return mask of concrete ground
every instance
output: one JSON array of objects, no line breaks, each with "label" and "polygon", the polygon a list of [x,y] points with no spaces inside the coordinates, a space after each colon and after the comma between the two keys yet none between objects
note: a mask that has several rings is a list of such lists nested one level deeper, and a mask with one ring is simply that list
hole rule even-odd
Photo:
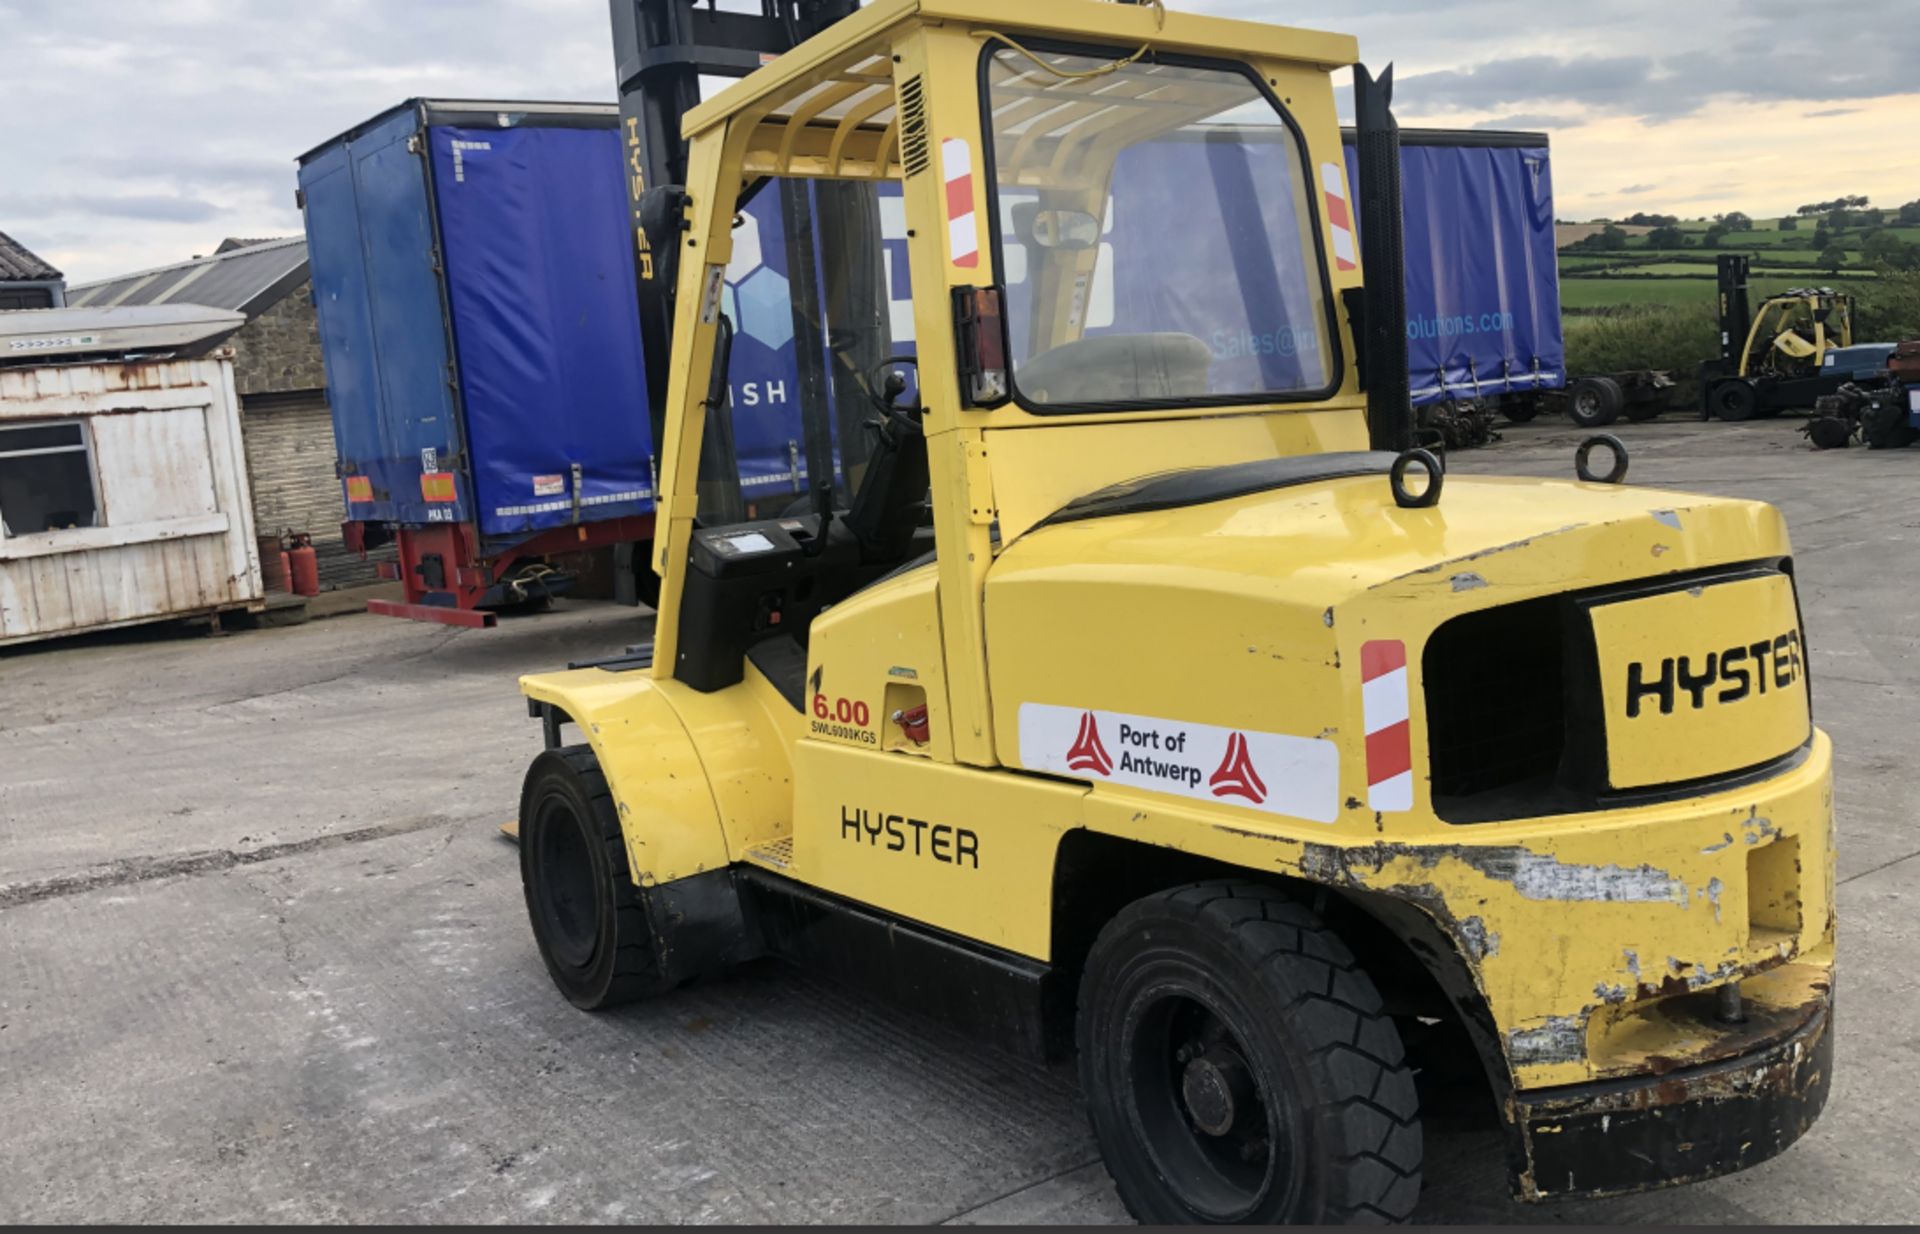
[{"label": "concrete ground", "polygon": [[[515,674],[616,650],[649,634],[634,611],[583,603],[479,632],[356,616],[212,637],[149,630],[0,653],[0,1221],[1123,1221],[1087,1130],[1070,1068],[1031,1068],[775,963],[609,1016],[575,1012],[550,987],[525,924],[514,849],[497,835],[540,736],[516,695]],[[1920,1114],[1914,903],[1920,903],[1920,795],[1909,772],[1920,713],[1912,580],[1920,571],[1920,453],[1808,453],[1790,422],[1740,426],[1683,422],[1624,427],[1636,481],[1776,500],[1794,527],[1819,713],[1838,749],[1843,984],[1837,1073],[1827,1114],[1806,1139],[1779,1160],[1718,1183],[1611,1202],[1523,1209],[1507,1200],[1497,1141],[1486,1131],[1445,1127],[1429,1136],[1425,1221],[1869,1222],[1911,1220]],[[1559,424],[1518,427],[1497,448],[1456,456],[1455,470],[1570,474],[1576,433]]]}]

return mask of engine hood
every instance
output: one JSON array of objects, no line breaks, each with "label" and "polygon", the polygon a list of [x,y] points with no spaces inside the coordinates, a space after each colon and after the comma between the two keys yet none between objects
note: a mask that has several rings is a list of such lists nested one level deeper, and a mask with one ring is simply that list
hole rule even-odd
[{"label": "engine hood", "polygon": [[[1600,484],[1501,478],[1451,478],[1433,508],[1399,508],[1383,475],[1348,475],[1208,502],[1123,512],[1043,525],[1003,549],[988,573],[984,594],[989,670],[999,757],[1010,765],[1178,794],[1247,814],[1253,807],[1307,821],[1370,828],[1378,811],[1408,808],[1424,789],[1383,790],[1378,728],[1406,720],[1421,687],[1423,651],[1441,624],[1470,613],[1567,592],[1596,597],[1646,590],[1713,591],[1687,583],[1748,563],[1777,562],[1789,553],[1783,520],[1766,504]],[[1743,621],[1738,602],[1713,599],[1696,612],[1712,617],[1689,636],[1712,640]],[[1398,671],[1391,716],[1362,722],[1369,681]],[[1794,624],[1789,580],[1770,591],[1768,622]],[[1691,627],[1695,610],[1648,607],[1653,626]],[[1506,651],[1495,634],[1470,649],[1498,671]],[[1664,764],[1657,748],[1637,752],[1646,783]],[[1427,721],[1413,708],[1411,746],[1421,746]],[[1384,774],[1420,776],[1418,768],[1401,764]],[[1235,768],[1258,772],[1243,787]]]},{"label": "engine hood", "polygon": [[1031,583],[1045,577],[1145,577],[1201,592],[1255,593],[1289,605],[1324,611],[1370,590],[1463,592],[1494,585],[1556,591],[1786,554],[1785,527],[1777,511],[1763,503],[1616,485],[1501,477],[1450,478],[1436,507],[1404,510],[1394,503],[1384,476],[1350,476],[1227,500],[1043,525],[1003,551],[989,576],[989,585]]}]

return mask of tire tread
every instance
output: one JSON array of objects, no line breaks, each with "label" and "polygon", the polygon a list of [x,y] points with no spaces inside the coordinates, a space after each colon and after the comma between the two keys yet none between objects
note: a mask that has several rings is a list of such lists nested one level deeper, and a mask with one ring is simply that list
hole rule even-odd
[{"label": "tire tread", "polygon": [[[1231,946],[1277,990],[1299,991],[1285,1005],[1285,1016],[1313,1042],[1306,1054],[1340,1095],[1326,1104],[1327,1124],[1340,1130],[1328,1177],[1333,1180],[1321,1218],[1328,1222],[1404,1222],[1411,1214],[1420,1190],[1423,1144],[1414,1079],[1396,1028],[1382,1012],[1381,996],[1342,939],[1311,910],[1274,887],[1246,881],[1220,879],[1176,888],[1137,900],[1109,922],[1094,950],[1158,913],[1167,912],[1195,922],[1216,924]],[[1085,1060],[1089,994],[1084,982],[1080,995],[1081,1051]],[[1315,1003],[1325,1004],[1327,1014],[1300,1014]],[[1126,1184],[1116,1175],[1126,1201]]]}]

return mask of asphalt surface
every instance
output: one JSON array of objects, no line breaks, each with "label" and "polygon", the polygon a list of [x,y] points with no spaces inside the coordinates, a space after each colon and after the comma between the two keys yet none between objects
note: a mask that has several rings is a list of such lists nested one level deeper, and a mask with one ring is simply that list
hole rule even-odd
[{"label": "asphalt surface", "polygon": [[[614,1015],[577,1013],[551,989],[526,927],[514,849],[498,835],[540,736],[517,696],[515,675],[618,649],[649,634],[634,611],[584,604],[462,632],[364,616],[212,637],[150,630],[0,652],[0,1221],[1124,1221],[1096,1155],[1069,1067],[1034,1068],[772,962]],[[1793,527],[1819,714],[1838,748],[1841,950],[1836,1078],[1827,1114],[1782,1158],[1732,1179],[1618,1201],[1527,1208],[1507,1200],[1497,1138],[1471,1126],[1431,1130],[1422,1218],[1431,1221],[1882,1222],[1912,1219],[1920,1122],[1914,907],[1920,900],[1920,794],[1908,769],[1920,721],[1913,580],[1920,567],[1920,452],[1811,454],[1789,421],[1737,426],[1685,422],[1624,426],[1636,482],[1771,499]],[[1561,425],[1514,428],[1496,448],[1455,456],[1454,470],[1570,474],[1577,433]]]}]

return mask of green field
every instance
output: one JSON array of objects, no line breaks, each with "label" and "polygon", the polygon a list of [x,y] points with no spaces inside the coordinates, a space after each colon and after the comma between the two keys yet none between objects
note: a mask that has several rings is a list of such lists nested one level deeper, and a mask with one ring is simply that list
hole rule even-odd
[{"label": "green field", "polygon": [[[1622,249],[1562,249],[1559,262],[1563,308],[1575,314],[1628,306],[1711,306],[1716,296],[1716,261],[1723,252],[1747,252],[1755,258],[1752,283],[1754,296],[1762,297],[1796,287],[1839,285],[1877,280],[1878,272],[1864,265],[1861,245],[1872,228],[1852,227],[1826,238],[1841,246],[1844,259],[1837,274],[1820,265],[1813,241],[1818,219],[1801,219],[1796,230],[1780,231],[1777,219],[1759,219],[1750,230],[1726,233],[1713,249],[1699,243],[1711,223],[1707,220],[1683,220],[1679,225],[1691,248],[1652,248],[1648,235],[1629,235]],[[1920,226],[1892,226],[1884,229],[1909,244],[1920,244]]]},{"label": "green field", "polygon": [[[1681,278],[1611,279],[1570,277],[1563,272],[1561,283],[1562,308],[1573,313],[1623,306],[1711,306],[1715,300],[1717,284],[1713,278]],[[1861,272],[1847,272],[1841,279],[1773,276],[1752,278],[1750,286],[1755,301],[1802,285],[1831,286],[1837,290],[1858,291],[1848,283],[1862,278]]]}]

